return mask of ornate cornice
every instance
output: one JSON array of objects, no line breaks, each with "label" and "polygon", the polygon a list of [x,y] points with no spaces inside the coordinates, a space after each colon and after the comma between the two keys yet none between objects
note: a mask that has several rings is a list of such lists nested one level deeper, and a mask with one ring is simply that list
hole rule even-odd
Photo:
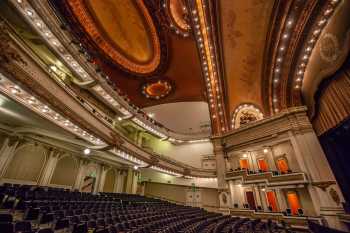
[{"label": "ornate cornice", "polygon": [[306,107],[295,107],[293,108],[286,109],[275,115],[271,117],[258,121],[250,123],[230,132],[226,134],[223,137],[215,139],[221,139],[221,141],[225,146],[224,150],[229,152],[232,148],[252,143],[253,142],[264,140],[268,140],[290,131],[296,133],[308,131],[313,131],[312,126],[306,114]]}]

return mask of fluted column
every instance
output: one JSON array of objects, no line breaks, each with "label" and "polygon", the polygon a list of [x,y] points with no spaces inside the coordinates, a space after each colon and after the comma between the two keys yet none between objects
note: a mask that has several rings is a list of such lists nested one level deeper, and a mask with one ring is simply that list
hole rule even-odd
[{"label": "fluted column", "polygon": [[49,185],[53,174],[56,167],[57,163],[59,159],[60,152],[56,150],[53,148],[49,148],[49,150],[46,163],[45,164],[45,165],[39,180],[39,185],[45,186]]},{"label": "fluted column", "polygon": [[133,175],[133,169],[130,167],[129,166],[127,173],[126,193],[132,193],[132,189],[133,177],[134,173]]},{"label": "fluted column", "polygon": [[287,205],[285,197],[282,190],[280,188],[276,188],[275,190],[276,196],[278,202],[278,206],[280,211],[285,211],[287,209]]},{"label": "fluted column", "polygon": [[87,165],[89,161],[85,159],[80,158],[78,161],[79,161],[79,168],[78,172],[73,188],[77,190],[80,190],[83,182],[85,170],[86,169],[86,165]]},{"label": "fluted column", "polygon": [[257,205],[258,206],[264,207],[263,206],[260,193],[259,189],[257,185],[253,185],[253,192],[255,196]]},{"label": "fluted column", "polygon": [[110,167],[106,165],[101,165],[101,172],[100,176],[99,185],[98,192],[103,192],[104,184],[105,184],[105,180],[107,172]]},{"label": "fluted column", "polygon": [[124,170],[120,170],[118,171],[117,182],[117,186],[116,191],[117,193],[121,193],[125,192],[124,188],[125,178],[125,172]]},{"label": "fluted column", "polygon": [[19,141],[17,137],[13,137],[11,138],[6,138],[4,144],[4,145],[2,148],[0,158],[0,178],[2,178],[5,174],[8,167],[14,155],[18,145],[19,145]]},{"label": "fluted column", "polygon": [[132,185],[131,192],[132,194],[136,194],[137,190],[138,179],[139,175],[139,171],[134,170],[133,173]]}]

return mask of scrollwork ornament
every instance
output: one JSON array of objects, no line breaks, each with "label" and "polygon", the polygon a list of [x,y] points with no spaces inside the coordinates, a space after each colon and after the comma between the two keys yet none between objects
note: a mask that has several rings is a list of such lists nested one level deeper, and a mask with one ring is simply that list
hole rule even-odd
[{"label": "scrollwork ornament", "polygon": [[321,38],[320,43],[320,55],[322,59],[328,62],[335,62],[338,58],[340,54],[339,43],[337,38],[335,35],[328,33]]}]

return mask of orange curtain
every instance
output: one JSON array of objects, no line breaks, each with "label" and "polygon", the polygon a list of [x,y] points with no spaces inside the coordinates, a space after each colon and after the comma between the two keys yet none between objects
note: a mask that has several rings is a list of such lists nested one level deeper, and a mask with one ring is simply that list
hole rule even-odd
[{"label": "orange curtain", "polygon": [[288,170],[289,169],[288,164],[286,160],[287,159],[278,159],[277,162],[277,166],[280,172],[285,172],[285,174]]},{"label": "orange curtain", "polygon": [[339,76],[334,78],[322,91],[322,94],[317,101],[318,108],[318,112],[312,122],[314,127],[317,134],[320,135],[324,133],[330,129],[335,127],[350,115],[350,78],[343,71]]},{"label": "orange curtain", "polygon": [[267,191],[266,193],[267,197],[268,205],[272,207],[272,211],[277,211],[278,209],[277,210],[277,205],[276,196],[274,191]]},{"label": "orange curtain", "polygon": [[258,161],[259,169],[263,171],[268,171],[268,167],[267,163],[265,159],[259,159]]},{"label": "orange curtain", "polygon": [[300,208],[299,200],[297,195],[296,192],[288,192],[287,194],[287,198],[289,205],[290,208],[293,215],[296,215],[298,213],[298,209]]},{"label": "orange curtain", "polygon": [[249,169],[249,166],[248,159],[240,159],[240,168],[243,169]]}]

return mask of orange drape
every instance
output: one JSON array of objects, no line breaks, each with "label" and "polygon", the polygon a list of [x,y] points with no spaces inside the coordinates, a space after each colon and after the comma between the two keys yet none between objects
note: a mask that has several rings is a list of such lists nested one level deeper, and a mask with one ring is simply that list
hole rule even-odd
[{"label": "orange drape", "polygon": [[300,209],[299,199],[296,193],[294,192],[288,192],[287,194],[287,198],[289,205],[290,208],[293,215],[296,215],[298,212],[299,207]]},{"label": "orange drape", "polygon": [[259,169],[263,171],[268,171],[268,167],[267,163],[265,159],[259,159],[258,161]]},{"label": "orange drape", "polygon": [[243,169],[249,169],[249,166],[248,159],[240,159],[240,168]]},{"label": "orange drape", "polygon": [[289,169],[287,161],[284,159],[280,159],[278,160],[277,161],[277,166],[279,170],[279,171],[283,172],[287,172],[288,168]]},{"label": "orange drape", "polygon": [[277,210],[277,205],[276,196],[274,191],[267,191],[266,193],[267,197],[268,205],[272,207],[272,211],[277,211],[278,209]]}]

